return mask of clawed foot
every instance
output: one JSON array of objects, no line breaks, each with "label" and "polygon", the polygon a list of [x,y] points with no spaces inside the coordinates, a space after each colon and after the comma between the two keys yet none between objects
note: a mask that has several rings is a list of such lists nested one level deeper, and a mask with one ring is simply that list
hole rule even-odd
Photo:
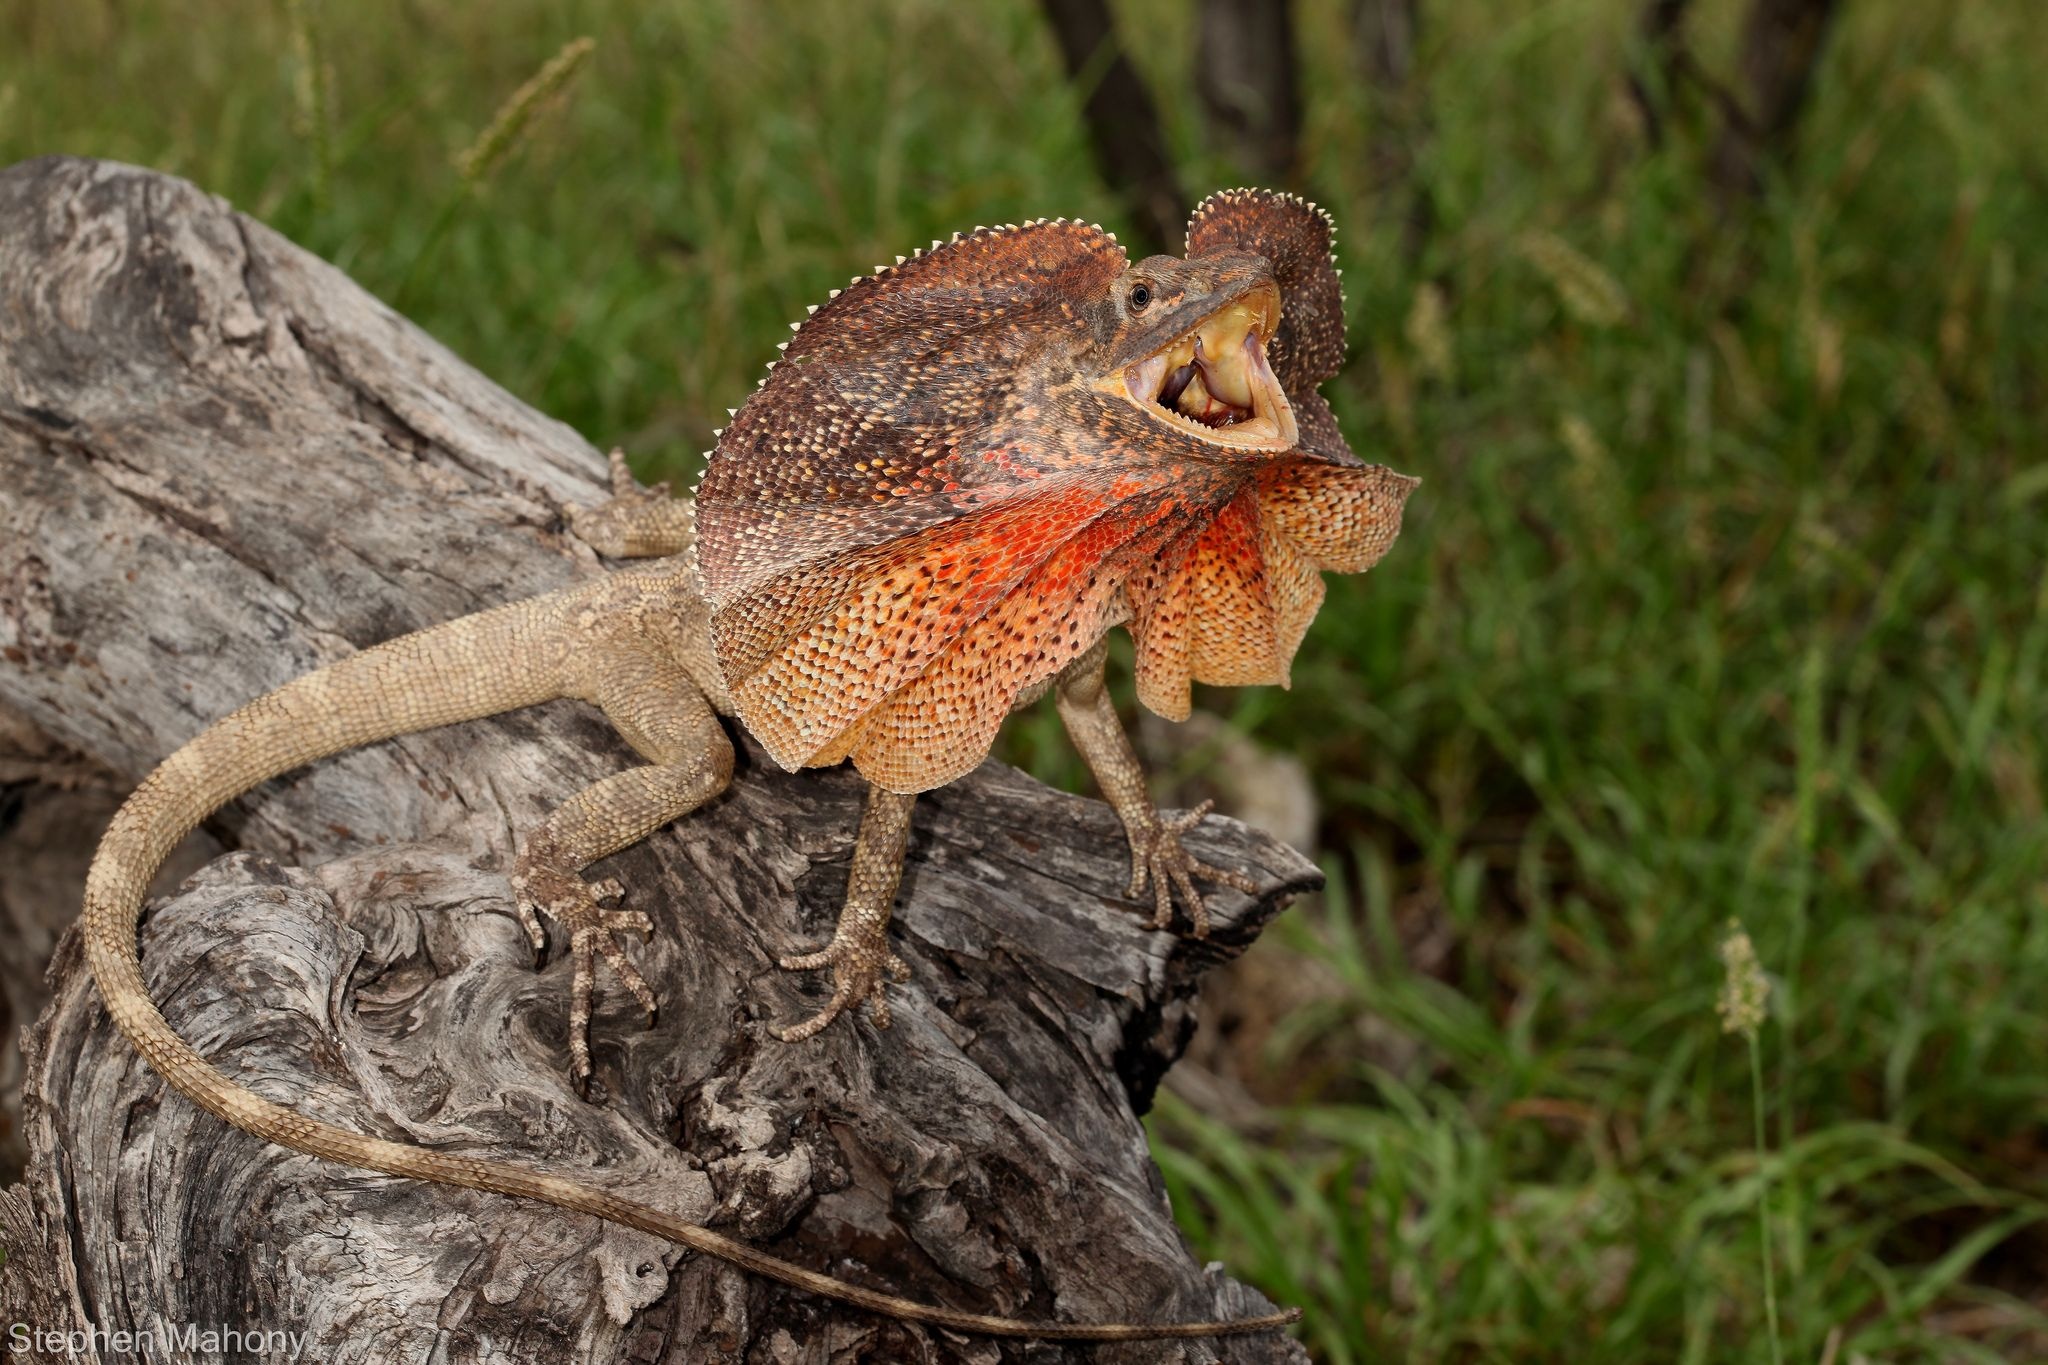
[{"label": "clawed foot", "polygon": [[644,913],[607,908],[605,902],[618,902],[625,890],[615,878],[586,883],[581,877],[545,867],[527,866],[512,878],[517,911],[540,964],[548,939],[540,917],[542,913],[569,931],[574,966],[569,1029],[571,1076],[580,1093],[585,1091],[592,1071],[589,1036],[597,958],[601,956],[646,1011],[651,1026],[657,1013],[657,997],[625,954],[616,936],[621,931],[650,936],[653,922]]},{"label": "clawed foot", "polygon": [[1133,853],[1133,873],[1126,895],[1133,900],[1141,896],[1150,883],[1154,894],[1154,914],[1145,927],[1165,930],[1171,923],[1176,894],[1189,913],[1195,938],[1207,937],[1210,926],[1208,910],[1195,878],[1220,883],[1251,896],[1258,894],[1258,883],[1247,875],[1203,863],[1184,849],[1180,836],[1200,823],[1215,803],[1205,800],[1199,806],[1169,820],[1153,814],[1148,824],[1137,828],[1126,826]]},{"label": "clawed foot", "polygon": [[567,505],[563,510],[573,534],[606,558],[629,558],[644,549],[638,542],[645,536],[650,518],[658,513],[657,505],[671,503],[671,487],[666,480],[643,488],[638,485],[620,449],[608,454],[612,498],[593,507]]},{"label": "clawed foot", "polygon": [[772,1030],[781,1041],[795,1043],[817,1034],[846,1011],[867,1002],[872,1020],[878,1028],[887,1028],[892,1020],[885,993],[887,981],[904,982],[910,978],[910,967],[888,950],[881,934],[868,939],[836,936],[821,952],[781,957],[779,964],[785,970],[832,969],[833,993],[825,1008],[796,1025]]}]

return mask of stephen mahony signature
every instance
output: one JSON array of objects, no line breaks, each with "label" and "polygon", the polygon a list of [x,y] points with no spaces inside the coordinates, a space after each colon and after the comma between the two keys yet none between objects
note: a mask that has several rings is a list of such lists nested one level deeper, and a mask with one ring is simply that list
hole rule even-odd
[{"label": "stephen mahony signature", "polygon": [[103,1328],[56,1330],[19,1323],[11,1324],[0,1344],[6,1354],[26,1355],[34,1351],[48,1357],[119,1360],[126,1357],[160,1358],[161,1352],[180,1351],[208,1356],[252,1356],[267,1360],[297,1361],[305,1343],[304,1332],[245,1329],[218,1325],[162,1324],[152,1328],[109,1331]]},{"label": "stephen mahony signature", "polygon": [[[130,1356],[156,1356],[161,1350],[179,1350],[216,1356],[232,1353],[268,1360],[298,1361],[305,1344],[306,1333],[275,1329],[255,1330],[220,1325],[160,1324],[154,1328],[110,1331],[102,1328],[55,1330],[24,1323],[12,1323],[0,1338],[0,1355],[26,1355],[37,1352],[45,1357],[95,1358],[108,1362]],[[0,1270],[5,1268],[8,1258],[6,1248],[0,1248]]]}]

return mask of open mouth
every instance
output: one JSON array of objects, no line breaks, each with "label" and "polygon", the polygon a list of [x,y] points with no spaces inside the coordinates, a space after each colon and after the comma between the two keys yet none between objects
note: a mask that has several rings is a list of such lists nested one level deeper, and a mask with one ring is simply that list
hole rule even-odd
[{"label": "open mouth", "polygon": [[1123,395],[1177,428],[1218,444],[1264,450],[1290,449],[1298,442],[1294,417],[1280,385],[1266,360],[1265,342],[1279,322],[1278,291],[1267,287],[1248,294],[1219,310],[1167,348],[1126,369],[1112,383]]}]

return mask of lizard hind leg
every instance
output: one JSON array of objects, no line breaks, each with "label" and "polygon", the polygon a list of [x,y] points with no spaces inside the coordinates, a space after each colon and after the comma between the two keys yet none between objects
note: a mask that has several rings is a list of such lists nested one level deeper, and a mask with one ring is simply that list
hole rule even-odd
[{"label": "lizard hind leg", "polygon": [[546,951],[543,915],[567,930],[574,966],[568,1034],[572,1080],[585,1091],[592,1071],[589,1037],[597,962],[601,958],[654,1020],[658,999],[619,943],[619,933],[651,934],[652,922],[645,914],[606,904],[623,898],[624,887],[614,878],[586,882],[580,874],[589,864],[629,846],[716,796],[729,782],[734,760],[732,747],[706,697],[676,660],[653,643],[612,638],[601,643],[602,659],[590,660],[591,696],[622,736],[649,762],[591,784],[558,807],[522,842],[512,880],[518,914],[538,957]]}]

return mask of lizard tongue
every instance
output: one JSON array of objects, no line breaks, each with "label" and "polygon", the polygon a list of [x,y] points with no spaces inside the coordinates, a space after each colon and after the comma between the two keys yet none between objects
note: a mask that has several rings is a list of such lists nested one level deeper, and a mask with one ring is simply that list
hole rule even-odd
[{"label": "lizard tongue", "polygon": [[1250,352],[1257,344],[1255,332],[1247,330],[1237,346],[1220,350],[1213,358],[1199,335],[1196,343],[1194,364],[1199,372],[1203,386],[1217,402],[1248,411],[1254,406],[1250,374]]},{"label": "lizard tongue", "polygon": [[1223,406],[1213,396],[1206,382],[1206,372],[1197,367],[1190,366],[1191,375],[1172,405],[1181,413],[1209,425],[1214,425],[1225,414],[1216,410]]}]

